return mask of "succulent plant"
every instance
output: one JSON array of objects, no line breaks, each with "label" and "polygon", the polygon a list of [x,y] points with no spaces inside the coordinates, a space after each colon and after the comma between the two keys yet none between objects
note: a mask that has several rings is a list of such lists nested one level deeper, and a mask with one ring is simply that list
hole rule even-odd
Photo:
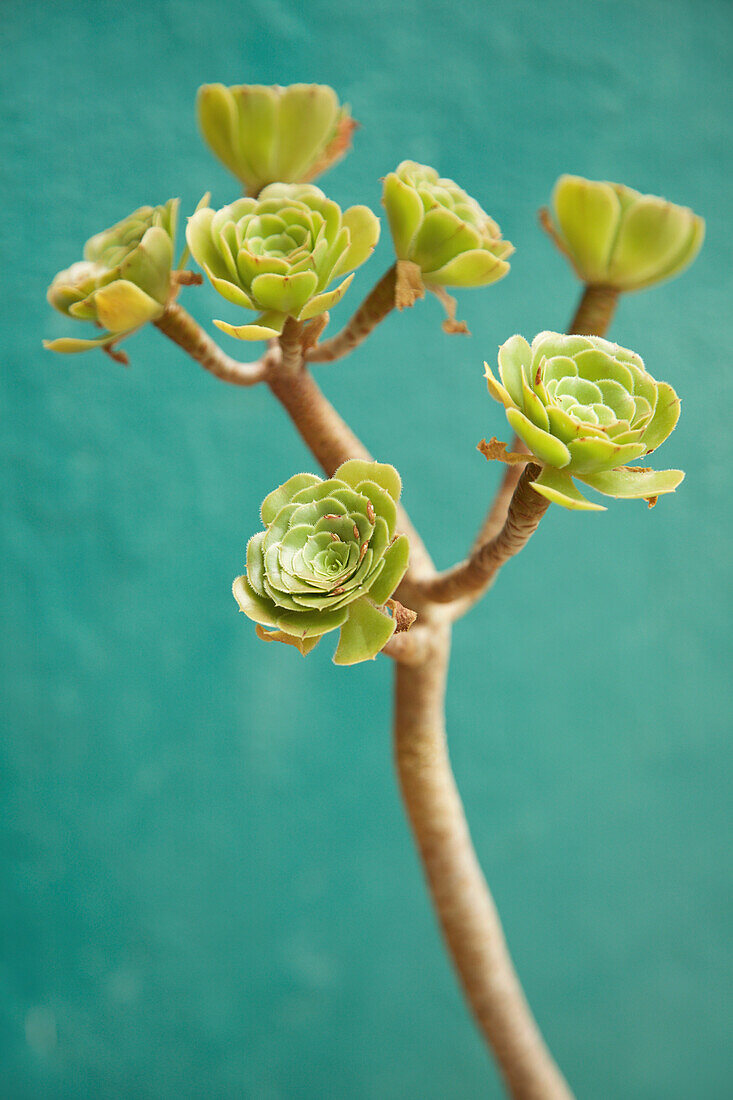
[{"label": "succulent plant", "polygon": [[257,195],[265,185],[275,182],[305,182],[315,178],[342,157],[349,148],[356,123],[351,119],[348,107],[341,106],[334,90],[326,85],[296,84],[288,87],[253,85],[225,86],[221,84],[208,84],[199,89],[197,100],[198,119],[203,136],[212,151],[239,180],[251,195]]},{"label": "succulent plant", "polygon": [[424,284],[429,287],[478,287],[497,281],[510,270],[506,259],[514,250],[510,242],[502,239],[499,227],[484,211],[477,202],[451,180],[438,177],[436,169],[410,161],[404,161],[384,179],[383,200],[398,260],[414,262],[420,269]]},{"label": "succulent plant", "polygon": [[218,211],[204,206],[189,219],[186,235],[191,252],[217,290],[227,301],[262,314],[255,323],[236,326],[218,320],[214,322],[220,329],[237,338],[247,340],[266,339],[280,334],[288,315],[303,321],[331,308],[343,296],[354,275],[349,275],[332,291],[326,289],[335,278],[346,275],[366,261],[379,238],[379,221],[366,206],[354,206],[343,212],[316,187],[308,184],[273,184],[265,188],[258,199],[244,197]]},{"label": "succulent plant", "polygon": [[351,664],[374,658],[392,636],[396,624],[383,608],[402,579],[408,566],[409,547],[406,535],[395,536],[396,504],[401,492],[401,480],[391,465],[352,459],[341,465],[327,481],[307,473],[297,474],[267,496],[260,510],[265,529],[248,540],[245,574],[234,580],[233,592],[242,611],[256,623],[259,637],[295,645],[306,655],[326,632],[340,628],[340,638],[334,659],[337,664]]},{"label": "succulent plant", "polygon": [[90,237],[84,248],[84,259],[57,274],[48,289],[47,298],[51,305],[64,315],[83,321],[91,321],[109,331],[97,339],[62,338],[44,342],[44,346],[55,351],[69,353],[110,346],[162,314],[169,298],[178,205],[178,199],[172,199],[162,206],[140,208],[110,228]]},{"label": "succulent plant", "polygon": [[553,234],[559,247],[565,252],[580,279],[587,284],[608,286],[624,292],[642,289],[678,275],[695,259],[702,245],[705,229],[704,220],[687,207],[676,205],[656,196],[642,194],[621,184],[591,180],[564,174],[557,181],[552,195]]},{"label": "succulent plant", "polygon": [[671,433],[679,418],[680,402],[671,385],[653,380],[637,354],[601,338],[541,332],[530,345],[522,336],[513,336],[500,347],[498,357],[500,382],[485,363],[489,393],[504,405],[508,421],[543,469],[532,488],[550,500],[570,509],[604,510],[602,506],[587,500],[573,483],[574,478],[611,497],[655,499],[658,495],[674,491],[685,475],[679,470],[657,471],[625,465],[655,450]]}]

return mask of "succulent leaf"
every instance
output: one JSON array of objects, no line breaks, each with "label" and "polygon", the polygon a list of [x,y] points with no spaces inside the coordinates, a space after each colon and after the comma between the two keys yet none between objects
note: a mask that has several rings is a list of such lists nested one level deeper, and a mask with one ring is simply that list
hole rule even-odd
[{"label": "succulent leaf", "polygon": [[120,334],[112,334],[96,339],[83,339],[67,337],[58,338],[54,340],[44,340],[43,345],[46,349],[65,354],[75,354],[95,349],[109,347],[120,338]]},{"label": "succulent leaf", "polygon": [[411,244],[421,224],[424,214],[424,207],[419,194],[415,188],[410,186],[399,177],[397,173],[391,173],[385,178],[383,192],[383,204],[385,208],[396,254],[399,259],[406,259],[409,255]]},{"label": "succulent leaf", "polygon": [[334,274],[345,274],[353,271],[364,263],[371,255],[378,242],[380,233],[380,223],[371,210],[363,205],[356,205],[346,210],[342,217],[342,224],[349,232],[349,243],[337,265],[334,269]]},{"label": "succulent leaf", "polygon": [[320,642],[320,636],[316,637],[302,638],[294,635],[290,635],[280,630],[269,631],[259,624],[255,624],[255,632],[260,639],[266,641],[279,641],[296,647],[304,657]]},{"label": "succulent leaf", "polygon": [[351,459],[341,464],[336,471],[334,476],[356,489],[364,480],[369,480],[380,486],[396,503],[401,495],[402,485],[400,475],[392,465],[357,459]]},{"label": "succulent leaf", "polygon": [[349,275],[337,287],[327,290],[333,279],[367,260],[379,236],[379,220],[363,205],[343,212],[316,187],[309,184],[272,184],[262,191],[259,199],[242,198],[216,212],[207,207],[200,208],[189,220],[186,233],[189,249],[215,288],[227,301],[262,313],[254,323],[239,325],[216,321],[219,328],[240,340],[266,339],[279,334],[288,315],[304,322],[331,308],[344,294],[354,276]]},{"label": "succulent leaf", "polygon": [[606,510],[604,506],[596,504],[588,500],[577,488],[570,475],[560,470],[550,467],[545,467],[537,479],[532,483],[532,487],[540,494],[552,502],[560,505],[570,510],[578,510],[599,511]]},{"label": "succulent leaf", "polygon": [[581,480],[598,491],[613,497],[632,499],[646,499],[674,491],[685,477],[684,472],[679,470],[654,471],[630,467],[602,471],[582,476]]},{"label": "succulent leaf", "polygon": [[492,397],[504,406],[507,419],[543,471],[532,484],[536,491],[548,499],[569,509],[602,510],[584,497],[573,483],[573,477],[610,496],[651,498],[674,490],[683,478],[679,471],[654,472],[625,465],[655,450],[673,430],[679,417],[680,401],[671,385],[652,379],[638,354],[601,338],[541,332],[530,345],[519,335],[508,339],[498,351],[500,383],[485,363],[488,389]]},{"label": "succulent leaf", "polygon": [[[236,339],[254,341],[268,340],[277,337],[282,332],[282,323],[279,328],[264,324],[251,324],[239,326],[235,326],[215,318],[213,323],[222,331]],[[282,315],[282,321],[286,320],[284,315]]]},{"label": "succulent leaf", "polygon": [[448,286],[475,287],[486,285],[503,277],[510,270],[505,258],[514,250],[510,243],[502,239],[499,227],[470,196],[451,180],[440,178],[434,168],[405,160],[385,178],[382,197],[398,260],[417,263],[426,286],[439,288]]},{"label": "succulent leaf", "polygon": [[133,283],[121,279],[100,288],[96,293],[95,300],[97,318],[100,324],[112,333],[118,334],[137,328],[160,314],[160,304]]},{"label": "succulent leaf", "polygon": [[335,662],[345,664],[373,658],[395,631],[394,621],[384,610],[376,610],[389,600],[408,568],[409,546],[405,535],[392,538],[401,483],[398,473],[390,465],[351,459],[336,470],[332,478],[324,480],[308,473],[296,474],[264,498],[261,513],[264,529],[252,536],[247,545],[245,574],[235,580],[233,591],[241,610],[260,627],[258,636],[297,646],[304,654],[311,647],[300,644],[339,627],[342,632]]},{"label": "succulent leaf", "polygon": [[395,630],[395,622],[391,617],[380,611],[367,598],[361,598],[351,605],[349,616],[345,624],[341,627],[339,641],[334,657],[334,663],[340,665],[350,665],[375,658],[378,653],[390,639]]},{"label": "succulent leaf", "polygon": [[302,490],[323,484],[322,480],[315,475],[304,473],[295,475],[268,495],[261,505],[261,520],[267,526],[271,525],[278,514]]},{"label": "succulent leaf", "polygon": [[642,194],[621,184],[588,180],[578,176],[564,175],[558,179],[552,194],[553,231],[560,246],[567,255],[580,279],[587,284],[603,285],[627,292],[645,288],[680,274],[695,259],[704,239],[704,220],[687,207],[676,205],[656,196]]},{"label": "succulent leaf", "polygon": [[115,225],[89,239],[84,248],[84,258],[55,276],[47,292],[48,302],[60,312],[77,320],[92,322],[109,331],[98,338],[89,340],[65,338],[44,342],[46,347],[55,351],[69,353],[110,346],[162,314],[170,296],[178,200],[174,199],[162,206],[140,208]]},{"label": "succulent leaf", "polygon": [[376,604],[380,605],[385,603],[396,589],[407,569],[409,557],[409,541],[405,535],[399,535],[389,546],[385,552],[383,560],[384,566],[376,581],[369,587],[369,598]]},{"label": "succulent leaf", "polygon": [[275,86],[210,84],[200,87],[197,98],[198,120],[204,139],[214,154],[241,182],[250,194],[256,195],[268,184],[276,182],[293,183],[311,180],[338,161],[348,150],[355,125],[346,106],[341,106],[334,90],[326,85],[296,84],[286,87]]}]

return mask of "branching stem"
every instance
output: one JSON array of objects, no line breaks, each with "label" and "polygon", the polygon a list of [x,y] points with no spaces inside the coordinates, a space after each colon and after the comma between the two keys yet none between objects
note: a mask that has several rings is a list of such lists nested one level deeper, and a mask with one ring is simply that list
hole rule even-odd
[{"label": "branching stem", "polygon": [[[411,540],[411,568],[397,595],[420,613],[417,623],[407,632],[396,634],[384,649],[396,664],[394,751],[399,781],[438,919],[471,1011],[494,1054],[513,1100],[570,1100],[571,1094],[545,1046],[512,965],[497,912],[476,857],[448,757],[445,732],[444,697],[450,645],[450,608],[418,600],[435,573],[430,557],[403,509],[399,509],[398,524]],[[169,308],[157,326],[218,377],[243,385],[264,379],[289,415],[304,442],[329,476],[347,458],[371,458],[368,451],[325,398],[304,364],[301,327],[288,321],[278,344],[256,364],[240,364],[224,355],[180,306]],[[486,585],[486,564],[492,569],[521,547],[539,522],[543,500],[526,485],[535,500],[525,500],[525,488],[521,481],[505,524],[486,562],[479,556],[482,584]]]},{"label": "branching stem", "polygon": [[521,550],[534,532],[549,506],[549,501],[533,490],[530,483],[541,473],[539,467],[531,462],[524,468],[511,498],[506,518],[498,534],[488,541],[479,545],[465,561],[444,572],[423,581],[418,585],[419,593],[428,601],[439,603],[449,603],[484,592],[495,578],[502,565]]},{"label": "branching stem", "polygon": [[251,386],[266,379],[266,357],[250,363],[240,362],[225,354],[183,307],[173,301],[168,306],[162,316],[154,323],[163,333],[184,350],[205,369],[221,380],[240,386]]},{"label": "branching stem", "polygon": [[[297,351],[289,346],[290,334],[286,327],[281,338],[282,363],[273,363],[268,372],[267,383],[288,414],[301,437],[328,476],[343,462],[353,457],[372,461],[370,453],[330,404],[305,366],[297,361]],[[433,566],[422,541],[402,506],[398,504],[398,527],[408,536],[410,543],[410,569],[413,573],[432,574]]]},{"label": "branching stem", "polygon": [[345,356],[364,341],[378,324],[390,313],[395,306],[396,278],[396,265],[392,265],[373,288],[343,329],[335,335],[307,352],[306,360],[310,362],[332,362]]}]

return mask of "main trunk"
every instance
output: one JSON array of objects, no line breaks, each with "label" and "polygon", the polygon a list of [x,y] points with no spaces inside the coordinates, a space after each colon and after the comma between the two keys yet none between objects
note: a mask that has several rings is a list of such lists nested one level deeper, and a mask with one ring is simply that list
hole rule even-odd
[{"label": "main trunk", "polygon": [[446,743],[444,701],[450,646],[450,626],[444,621],[435,624],[435,646],[428,661],[416,666],[396,665],[395,715],[395,755],[399,782],[443,935],[468,1001],[479,1026],[491,1046],[511,1096],[523,1100],[569,1100],[572,1094],[546,1048],[522,991],[507,948],[499,917],[474,852],[463,809],[451,770]]}]

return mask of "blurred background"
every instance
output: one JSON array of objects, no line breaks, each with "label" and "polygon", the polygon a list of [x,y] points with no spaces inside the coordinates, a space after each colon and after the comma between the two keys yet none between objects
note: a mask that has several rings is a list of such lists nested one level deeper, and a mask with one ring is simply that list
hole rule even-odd
[{"label": "blurred background", "polygon": [[[683,395],[683,417],[659,461],[688,470],[682,489],[649,512],[642,502],[620,502],[601,515],[551,510],[537,537],[456,633],[448,712],[452,757],[478,852],[496,896],[519,973],[550,1045],[580,1097],[681,1100],[731,1096],[730,978],[731,474],[731,84],[733,7],[728,0],[416,2],[348,6],[327,0],[4,1],[0,205],[4,323],[2,343],[2,887],[0,897],[0,1050],[3,1098],[341,1098],[377,1100],[499,1097],[501,1090],[445,960],[395,787],[390,751],[390,661],[337,671],[328,638],[311,657],[259,642],[229,593],[266,492],[312,462],[265,387],[242,392],[214,380],[151,327],[128,342],[129,370],[95,352],[72,358],[44,352],[40,341],[71,329],[44,301],[50,277],[80,256],[84,240],[141,205],[180,195],[185,215],[209,187],[217,207],[235,197],[236,185],[199,140],[192,106],[200,82],[330,82],[362,123],[351,155],[320,182],[338,202],[380,204],[380,178],[406,157],[436,165],[478,198],[518,248],[507,280],[459,298],[473,338],[444,336],[437,301],[391,317],[349,361],[317,368],[319,382],[376,455],[402,470],[406,503],[441,567],[464,555],[499,475],[474,449],[481,436],[507,432],[500,409],[486,395],[481,365],[511,333],[567,326],[579,289],[535,220],[561,171],[617,180],[691,206],[707,218],[708,237],[698,262],[675,282],[623,299],[612,332]],[[331,320],[334,332],[392,260],[388,233]],[[183,291],[182,303],[204,323],[235,312],[206,287]]]}]

